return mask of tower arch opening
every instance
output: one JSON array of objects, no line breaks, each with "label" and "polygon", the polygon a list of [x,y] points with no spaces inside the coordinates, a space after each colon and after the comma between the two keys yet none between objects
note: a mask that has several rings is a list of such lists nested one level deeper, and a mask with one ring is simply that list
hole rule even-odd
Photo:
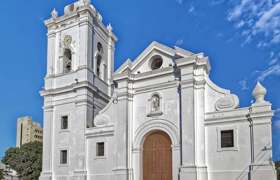
[{"label": "tower arch opening", "polygon": [[72,71],[72,53],[70,49],[66,48],[65,50],[64,48],[63,63],[63,72],[66,73],[70,73],[68,72]]}]

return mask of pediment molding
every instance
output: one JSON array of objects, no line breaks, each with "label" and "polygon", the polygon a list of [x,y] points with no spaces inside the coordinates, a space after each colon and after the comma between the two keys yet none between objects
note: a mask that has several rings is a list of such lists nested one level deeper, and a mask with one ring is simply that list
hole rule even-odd
[{"label": "pediment molding", "polygon": [[169,58],[171,60],[170,64],[173,65],[172,59],[177,59],[186,58],[194,55],[195,54],[191,52],[180,48],[178,47],[171,48],[169,47],[154,41],[134,60],[133,61],[129,59],[114,73],[116,74],[120,74],[126,72],[124,71],[129,71],[133,73],[133,74],[137,74],[138,69],[146,62],[150,60],[151,57],[155,55],[159,55],[163,57]]}]

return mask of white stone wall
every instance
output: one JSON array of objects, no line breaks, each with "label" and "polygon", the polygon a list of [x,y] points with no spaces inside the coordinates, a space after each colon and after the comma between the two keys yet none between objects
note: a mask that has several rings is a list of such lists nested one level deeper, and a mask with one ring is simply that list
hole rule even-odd
[{"label": "white stone wall", "polygon": [[[47,72],[44,89],[41,93],[44,98],[44,130],[43,171],[40,179],[57,180],[67,179],[134,180],[143,180],[142,163],[143,142],[150,133],[156,131],[162,131],[169,135],[172,143],[172,170],[173,180],[177,180],[179,175],[181,179],[196,180],[227,180],[246,179],[250,162],[249,128],[247,118],[248,108],[239,108],[239,98],[229,91],[218,87],[209,78],[210,66],[208,58],[201,53],[195,54],[177,47],[170,48],[156,42],[151,43],[133,62],[128,60],[113,75],[114,63],[114,46],[116,39],[109,24],[107,28],[103,25],[101,16],[89,2],[81,0],[65,8],[65,14],[59,18],[53,10],[52,18],[45,22],[48,29],[48,55]],[[272,116],[271,105],[264,100],[265,89],[258,85],[254,91],[254,96],[257,100],[252,106],[252,118],[255,123],[255,159],[253,175],[255,180],[273,180],[275,176],[273,167],[270,163],[271,154],[271,120]],[[72,39],[73,60],[74,64],[73,71],[67,74],[62,74],[61,54],[62,42],[66,35],[71,35]],[[220,149],[220,131],[224,129],[233,129],[235,146],[229,149]],[[101,69],[101,78],[96,77],[96,54],[98,42],[102,43],[104,51],[102,64],[107,66],[106,72]],[[159,69],[151,70],[151,60],[155,55],[162,57],[163,63]],[[160,97],[160,105],[157,112],[151,112],[151,97],[156,94]],[[105,157],[96,157],[97,142],[105,142]],[[60,164],[60,150],[68,150],[68,162],[65,166]],[[69,128],[61,131],[61,118],[64,114],[69,116]],[[180,155],[180,113],[182,117],[182,157]],[[175,78],[174,71],[175,64],[181,71],[180,80]],[[113,91],[110,87],[113,79],[117,85]],[[180,95],[182,108],[180,112],[179,101]],[[181,93],[177,90],[180,84]],[[182,166],[179,159],[182,158]]]},{"label": "white stone wall", "polygon": [[[52,18],[44,22],[48,28],[48,57],[47,74],[45,80],[45,86],[41,93],[44,98],[44,131],[43,164],[43,169],[41,179],[67,179],[71,177],[79,179],[84,178],[91,169],[87,167],[87,156],[88,148],[92,149],[93,147],[87,145],[86,128],[93,126],[93,117],[108,103],[111,92],[110,87],[111,71],[102,72],[106,80],[95,76],[96,71],[94,63],[94,54],[98,41],[103,44],[104,55],[103,63],[107,65],[110,69],[114,69],[112,61],[113,61],[114,45],[116,38],[109,28],[104,27],[100,14],[95,10],[93,6],[84,2],[77,2],[66,7],[64,16],[58,17],[54,10],[52,13]],[[72,55],[72,65],[71,72],[67,73],[63,73],[63,52],[66,47],[65,40],[65,36],[70,36],[71,40],[67,46],[71,51]],[[60,164],[60,150],[67,150],[67,164]],[[61,129],[61,120],[62,116],[68,116],[68,129],[64,130]]]},{"label": "white stone wall", "polygon": [[[249,167],[251,159],[250,158],[250,134],[249,123],[245,116],[248,112],[248,108],[244,108],[242,109],[217,113],[208,113],[206,121],[207,157],[207,162],[210,179],[223,179],[227,176],[227,179],[246,179],[248,175]],[[254,174],[259,174],[253,179],[264,179],[260,174],[266,175],[266,179],[274,179],[275,177],[273,166],[271,166],[271,159],[272,155],[271,148],[271,114],[267,114],[267,117],[259,117],[254,119],[254,134],[255,164],[254,168],[255,168]],[[235,148],[221,148],[220,145],[219,134],[221,130],[228,130],[233,128],[235,135]],[[264,115],[270,111],[269,107],[267,112],[262,112]]]}]

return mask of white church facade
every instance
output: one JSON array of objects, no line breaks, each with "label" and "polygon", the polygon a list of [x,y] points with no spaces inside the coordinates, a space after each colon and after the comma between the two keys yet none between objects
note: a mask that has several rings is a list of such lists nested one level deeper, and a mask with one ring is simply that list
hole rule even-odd
[{"label": "white church facade", "polygon": [[[51,18],[45,21],[48,31],[47,73],[45,79],[45,85],[41,93],[44,99],[43,167],[40,180],[220,180],[245,180],[249,179],[258,180],[275,180],[276,176],[271,158],[272,154],[271,148],[272,144],[271,121],[273,114],[270,103],[265,100],[266,90],[259,82],[252,93],[256,101],[249,107],[239,108],[239,98],[230,92],[215,85],[209,78],[211,66],[208,57],[201,53],[193,53],[178,47],[171,48],[153,41],[135,60],[127,60],[118,70],[114,71],[114,57],[116,38],[110,25],[105,26],[102,21],[102,17],[89,0],[80,0],[65,7],[63,16],[59,16],[54,9]],[[254,123],[249,127],[249,120]]]}]

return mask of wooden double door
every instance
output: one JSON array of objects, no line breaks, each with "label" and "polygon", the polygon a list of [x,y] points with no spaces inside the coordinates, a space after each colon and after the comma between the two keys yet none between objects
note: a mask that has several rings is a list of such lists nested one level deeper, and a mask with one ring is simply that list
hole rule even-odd
[{"label": "wooden double door", "polygon": [[146,137],[143,147],[143,180],[172,180],[172,156],[171,141],[168,135],[165,133],[161,131],[157,131],[157,132],[152,133]]}]

